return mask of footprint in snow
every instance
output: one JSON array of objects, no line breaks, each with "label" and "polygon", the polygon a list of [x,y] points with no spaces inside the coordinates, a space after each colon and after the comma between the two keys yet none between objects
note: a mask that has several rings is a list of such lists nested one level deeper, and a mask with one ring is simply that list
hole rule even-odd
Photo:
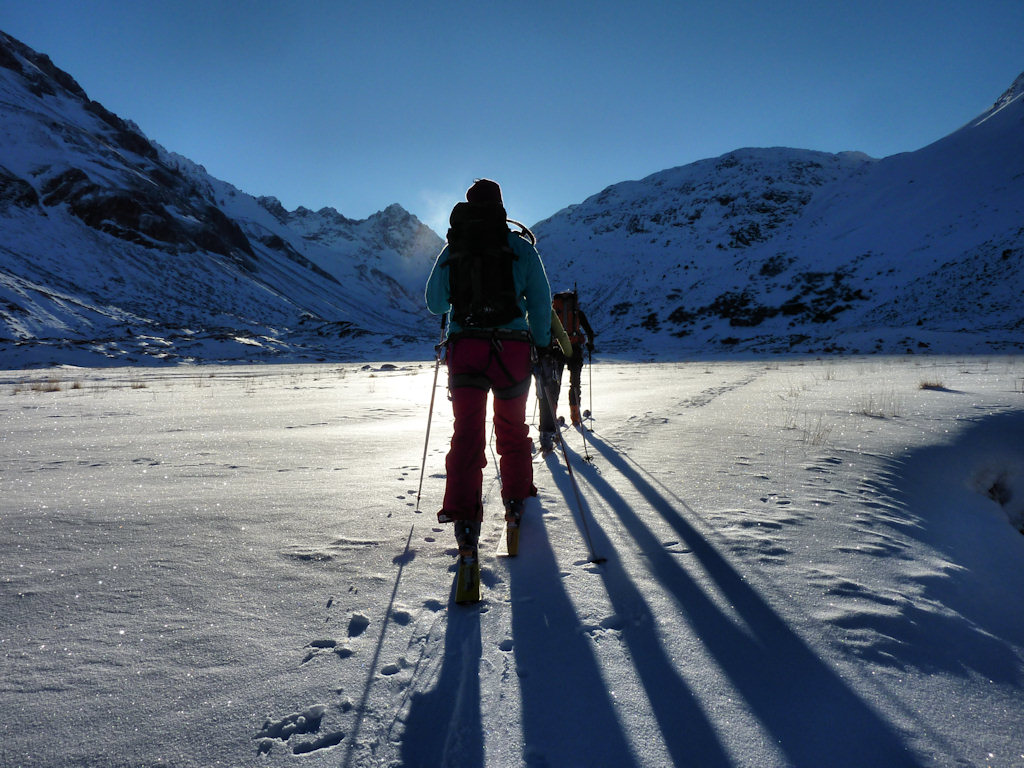
[{"label": "footprint in snow", "polygon": [[[300,712],[295,712],[275,721],[267,719],[256,736],[258,754],[268,754],[279,741],[285,743],[291,742],[292,753],[296,755],[309,753],[338,745],[346,737],[343,731],[327,731],[320,733],[327,707],[323,705],[314,705]],[[314,735],[312,739],[302,739],[304,735]]]},{"label": "footprint in snow", "polygon": [[370,619],[362,614],[356,613],[351,616],[348,627],[348,633],[349,637],[358,637],[367,629],[370,623]]},{"label": "footprint in snow", "polygon": [[330,638],[314,639],[306,646],[307,652],[301,664],[305,664],[318,656],[325,651],[333,651],[340,658],[346,658],[352,654],[352,650],[344,646],[339,646],[336,640]]}]

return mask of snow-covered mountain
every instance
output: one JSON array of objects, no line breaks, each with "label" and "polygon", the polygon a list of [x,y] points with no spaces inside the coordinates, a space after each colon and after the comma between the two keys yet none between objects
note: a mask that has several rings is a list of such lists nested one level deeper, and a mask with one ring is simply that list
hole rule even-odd
[{"label": "snow-covered mountain", "polygon": [[855,153],[830,154],[786,148],[745,149],[613,186],[535,226],[553,288],[577,287],[592,324],[600,331],[599,348],[634,355],[684,355],[723,351],[770,352],[958,352],[1024,349],[1024,74],[989,110],[942,140],[917,151],[877,160]]},{"label": "snow-covered mountain", "polygon": [[[603,352],[638,358],[772,352],[960,352],[1020,350],[1024,341],[1024,74],[982,116],[924,149],[878,160],[855,152],[835,154],[788,148],[745,149],[616,185],[534,226],[554,290],[577,286]],[[90,100],[77,83],[47,58],[0,32],[0,369],[57,363],[97,364],[192,360],[406,359],[428,357],[438,324],[422,308],[422,285],[443,240],[397,204],[361,222],[329,209],[287,211],[274,197],[252,197],[147,139],[137,127]]]},{"label": "snow-covered mountain", "polygon": [[332,210],[287,212],[272,198],[255,198],[207,174],[203,168],[154,144],[134,125],[91,101],[75,80],[48,59],[0,32],[0,369],[58,362],[92,364],[185,360],[334,359],[377,349],[381,355],[431,333],[434,325],[422,307],[422,284],[443,241],[397,204],[363,221],[349,220]]}]

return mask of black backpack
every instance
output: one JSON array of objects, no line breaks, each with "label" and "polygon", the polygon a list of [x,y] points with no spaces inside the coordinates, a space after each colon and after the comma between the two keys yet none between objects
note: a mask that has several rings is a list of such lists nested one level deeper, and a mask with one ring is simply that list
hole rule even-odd
[{"label": "black backpack", "polygon": [[557,292],[553,297],[553,308],[559,319],[567,335],[572,343],[582,342],[584,337],[581,326],[578,299],[576,290]]},{"label": "black backpack", "polygon": [[498,203],[477,203],[461,202],[456,205],[450,216],[450,228],[447,235],[450,300],[452,306],[451,319],[464,328],[494,328],[505,324],[522,315],[514,284],[513,265],[517,257],[508,240],[509,234],[505,209]]}]

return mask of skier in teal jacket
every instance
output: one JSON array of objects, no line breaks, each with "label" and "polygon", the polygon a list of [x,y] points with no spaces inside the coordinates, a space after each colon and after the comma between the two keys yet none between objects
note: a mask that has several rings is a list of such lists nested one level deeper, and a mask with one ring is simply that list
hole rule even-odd
[{"label": "skier in teal jacket", "polygon": [[[521,316],[502,326],[501,330],[530,331],[535,346],[546,349],[551,343],[550,326],[550,288],[545,269],[535,246],[519,234],[509,233],[509,244],[518,256],[514,264],[513,273],[517,291],[520,295]],[[437,258],[426,286],[426,304],[431,313],[440,315],[450,311],[449,281],[447,264],[448,250],[447,244]],[[455,337],[463,330],[453,319],[449,321],[447,334],[449,339]]]},{"label": "skier in teal jacket", "polygon": [[[533,482],[532,448],[525,411],[531,381],[532,345],[548,347],[551,335],[551,293],[544,266],[534,245],[522,236],[509,232],[507,241],[517,257],[513,262],[512,275],[519,315],[501,326],[464,328],[453,320],[447,244],[439,255],[426,284],[426,305],[433,314],[448,314],[446,357],[455,428],[446,460],[447,480],[443,505],[437,516],[440,523],[453,522],[461,558],[475,559],[480,526],[482,519],[482,471],[486,464],[486,410],[488,391],[493,391],[494,428],[502,485],[501,493],[509,523],[517,527],[525,499],[537,492]],[[491,180],[478,180],[466,193],[467,203],[493,210],[500,223],[506,219],[499,185]]]}]

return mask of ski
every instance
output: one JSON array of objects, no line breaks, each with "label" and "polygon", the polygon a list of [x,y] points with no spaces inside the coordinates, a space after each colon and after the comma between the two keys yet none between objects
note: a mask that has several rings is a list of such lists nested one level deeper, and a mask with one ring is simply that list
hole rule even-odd
[{"label": "ski", "polygon": [[481,598],[480,591],[480,566],[478,557],[467,557],[459,556],[456,580],[455,600],[456,604],[469,604],[479,602]]},{"label": "ski", "polygon": [[525,503],[521,500],[505,501],[506,543],[506,551],[508,556],[513,557],[518,555],[520,526]]},{"label": "ski", "polygon": [[518,554],[519,542],[519,521],[506,521],[506,552],[509,557],[513,557]]},{"label": "ski", "polygon": [[480,570],[478,544],[480,531],[480,523],[472,520],[456,520],[455,525],[455,535],[459,550],[455,588],[455,603],[460,604],[477,603],[480,599]]}]

